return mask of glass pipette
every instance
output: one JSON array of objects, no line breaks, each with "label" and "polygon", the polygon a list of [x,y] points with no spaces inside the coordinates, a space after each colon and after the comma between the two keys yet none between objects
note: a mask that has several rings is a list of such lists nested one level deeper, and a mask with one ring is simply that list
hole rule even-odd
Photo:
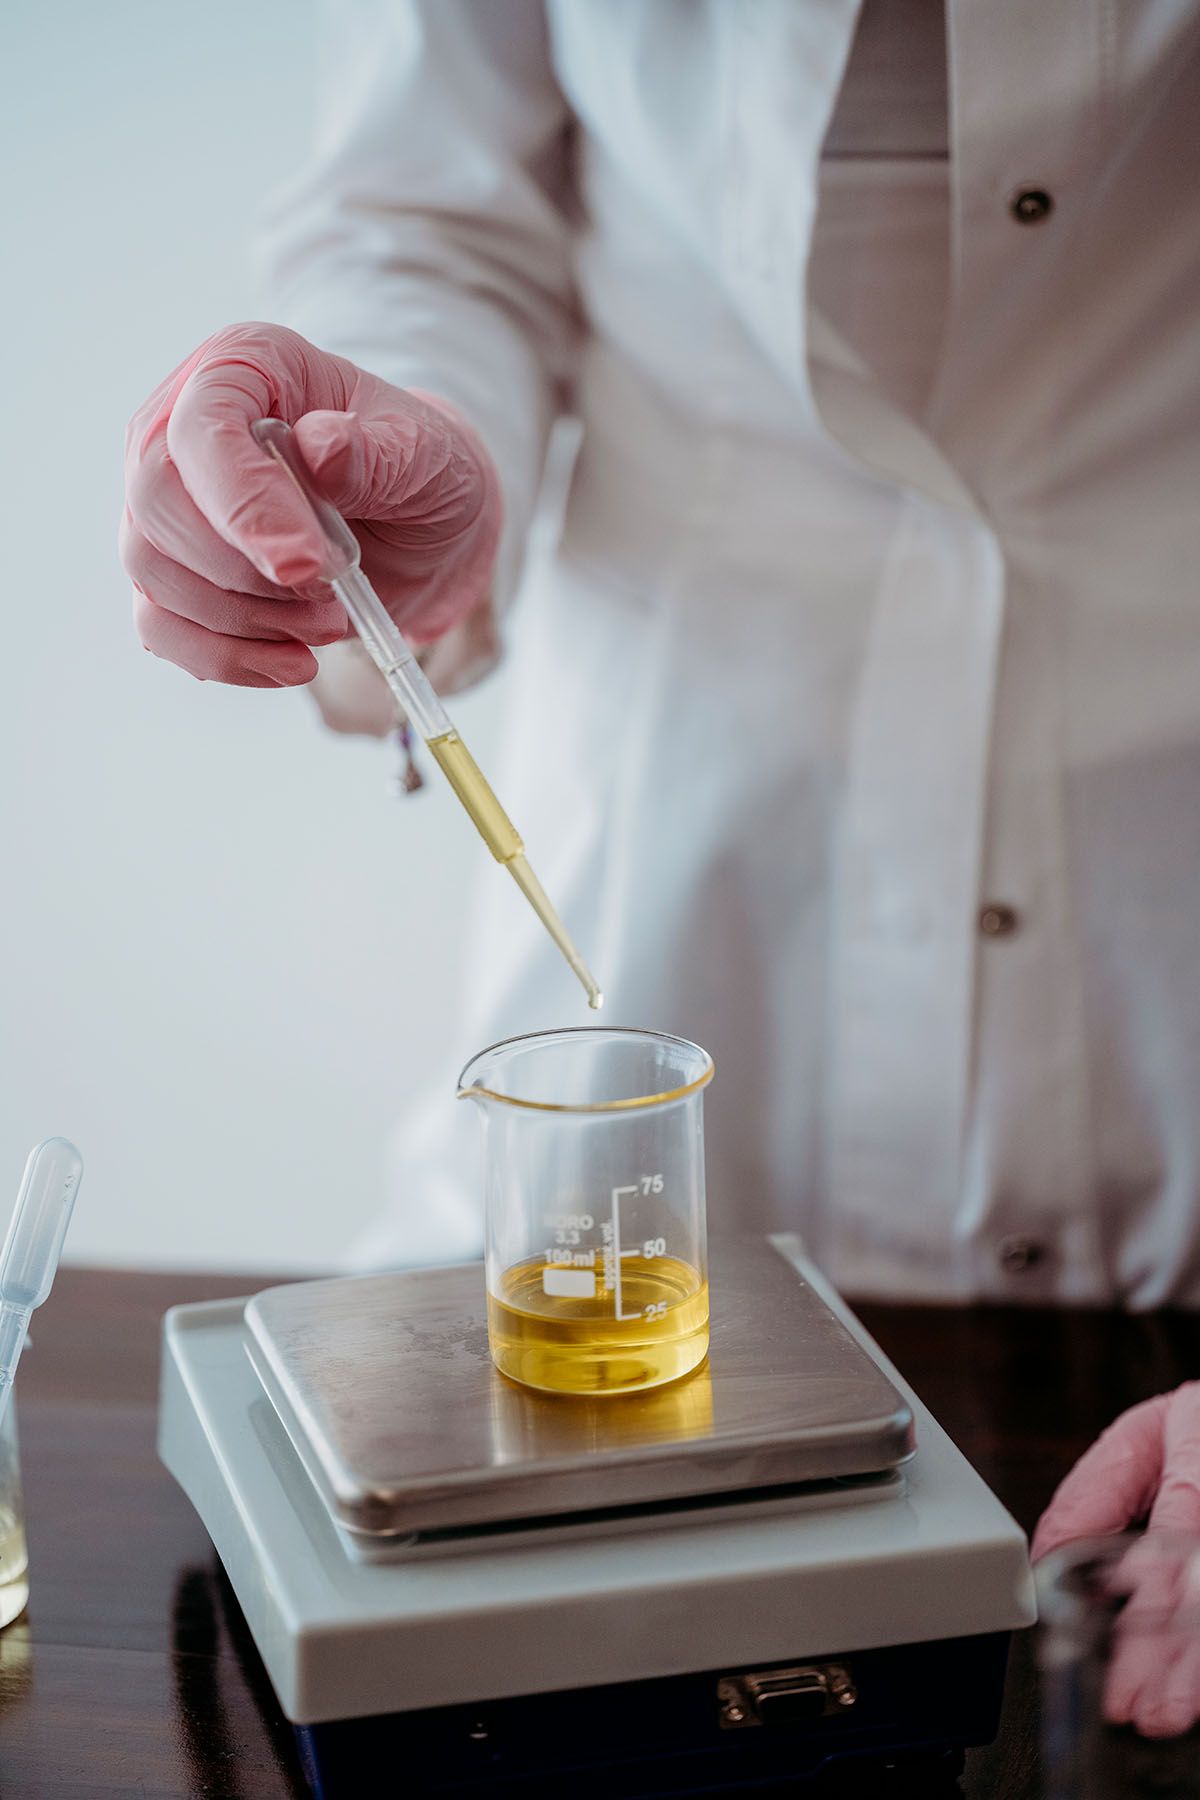
[{"label": "glass pipette", "polygon": [[0,1418],[4,1414],[32,1311],[47,1299],[59,1261],[83,1168],[80,1152],[65,1138],[50,1138],[37,1145],[28,1158],[15,1209],[0,1255]]},{"label": "glass pipette", "polygon": [[495,859],[508,870],[584,988],[591,1008],[601,1007],[603,995],[528,862],[521,839],[454,726],[411,649],[360,568],[360,544],[336,507],[321,493],[303,459],[289,425],[280,419],[262,418],[250,427],[256,442],[286,470],[315,515],[330,557],[323,575],[343,605],[357,633],[393,695],[420,734]]},{"label": "glass pipette", "polygon": [[372,661],[419,733],[495,859],[503,864],[577,975],[593,1009],[604,1004],[604,996],[525,857],[525,845],[450,719],[405,638],[362,571],[357,537],[315,482],[285,419],[256,419],[250,429],[256,442],[288,472],[317,518],[329,558],[323,578],[339,598]]}]

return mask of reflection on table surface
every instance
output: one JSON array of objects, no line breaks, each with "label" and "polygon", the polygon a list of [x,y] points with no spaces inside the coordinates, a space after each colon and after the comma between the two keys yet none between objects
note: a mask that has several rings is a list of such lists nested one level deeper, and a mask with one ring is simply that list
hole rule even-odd
[{"label": "reflection on table surface", "polygon": [[[19,1800],[126,1800],[141,1787],[156,1800],[303,1800],[306,1790],[291,1758],[290,1732],[265,1684],[198,1517],[157,1460],[154,1445],[160,1318],[170,1304],[258,1292],[270,1276],[154,1275],[62,1269],[18,1378],[32,1593],[27,1617],[0,1635],[0,1794]],[[1135,1317],[1038,1309],[900,1307],[873,1305],[858,1309],[868,1327],[1020,1523],[1029,1529],[1061,1476],[1117,1411],[1194,1375],[1200,1364],[1200,1315],[1176,1311]],[[996,1745],[970,1753],[959,1789],[965,1800],[1039,1800],[1032,1649],[1026,1635],[1014,1642],[1002,1730]],[[919,1800],[942,1800],[926,1785]]]}]

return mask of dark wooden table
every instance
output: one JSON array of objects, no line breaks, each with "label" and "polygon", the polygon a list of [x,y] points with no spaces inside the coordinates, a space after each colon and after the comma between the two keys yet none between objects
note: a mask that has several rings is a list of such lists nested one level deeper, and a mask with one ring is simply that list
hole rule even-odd
[{"label": "dark wooden table", "polygon": [[[27,1615],[0,1635],[0,1800],[273,1800],[304,1795],[289,1736],[196,1515],[154,1456],[159,1321],[170,1303],[255,1291],[265,1279],[63,1271],[37,1326],[17,1387],[33,1590]],[[1104,1424],[1123,1406],[1173,1385],[1200,1368],[1200,1315],[1167,1314],[1131,1319],[1108,1314],[865,1306],[862,1317],[992,1487],[1024,1526],[1030,1527],[1059,1477]],[[1032,1730],[1032,1674],[1025,1640],[1014,1655],[1003,1730],[997,1744],[972,1756],[962,1791],[973,1800],[1030,1800],[1037,1793]]]}]

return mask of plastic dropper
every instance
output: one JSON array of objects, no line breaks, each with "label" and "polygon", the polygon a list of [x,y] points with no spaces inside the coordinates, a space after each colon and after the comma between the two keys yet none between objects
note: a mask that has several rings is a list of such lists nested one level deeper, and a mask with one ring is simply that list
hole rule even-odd
[{"label": "plastic dropper", "polygon": [[583,987],[593,1010],[602,1006],[603,995],[528,862],[521,839],[451,721],[411,649],[361,569],[359,543],[337,508],[322,495],[303,459],[290,426],[280,419],[262,418],[250,427],[256,442],[286,470],[311,509],[322,532],[329,559],[323,575],[346,610],[357,633],[393,695],[420,734],[495,859],[508,870]]},{"label": "plastic dropper", "polygon": [[50,1292],[82,1174],[82,1158],[76,1147],[64,1138],[48,1138],[34,1148],[29,1155],[15,1209],[0,1256],[0,1419],[8,1401],[32,1311],[43,1303]]}]

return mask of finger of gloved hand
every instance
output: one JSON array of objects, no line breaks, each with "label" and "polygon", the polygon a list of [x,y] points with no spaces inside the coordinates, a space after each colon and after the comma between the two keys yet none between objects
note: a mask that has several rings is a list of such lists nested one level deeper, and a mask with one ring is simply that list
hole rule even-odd
[{"label": "finger of gloved hand", "polygon": [[253,438],[250,428],[256,419],[276,413],[273,381],[250,361],[205,361],[193,371],[180,391],[166,425],[166,445],[186,491],[218,536],[236,548],[262,575],[284,587],[297,587],[319,580],[326,563],[326,545],[315,518],[290,476]]},{"label": "finger of gloved hand", "polygon": [[[275,599],[294,599],[296,590],[267,576],[215,530],[187,491],[169,453],[165,431],[147,441],[144,451],[126,465],[127,512],[138,532],[161,554],[223,589]],[[330,591],[326,583],[309,583],[301,589],[308,598],[328,599]]]},{"label": "finger of gloved hand", "polygon": [[1177,1609],[1179,1585],[1179,1562],[1148,1533],[1131,1541],[1117,1560],[1099,1565],[1097,1601],[1108,1612],[1109,1662],[1105,1686],[1105,1715],[1114,1723],[1129,1723],[1142,1714],[1147,1699],[1156,1693],[1156,1679],[1164,1671],[1171,1624]]},{"label": "finger of gloved hand", "polygon": [[144,538],[127,517],[120,534],[121,561],[138,589],[156,604],[214,632],[236,637],[278,641],[290,640],[312,646],[335,643],[346,635],[348,621],[343,608],[333,597],[313,600],[291,596],[269,597],[222,588],[165,556]]},{"label": "finger of gloved hand", "polygon": [[1163,1465],[1162,1425],[1170,1396],[1157,1396],[1124,1412],[1083,1455],[1060,1484],[1036,1528],[1030,1553],[1035,1561],[1072,1539],[1115,1532],[1146,1515],[1158,1487]]},{"label": "finger of gloved hand", "polygon": [[1111,1701],[1114,1721],[1130,1723],[1146,1737],[1176,1736],[1190,1729],[1200,1715],[1200,1613],[1197,1609],[1196,1555],[1190,1540],[1151,1529],[1135,1540],[1110,1573],[1113,1599],[1126,1598],[1112,1620],[1112,1645],[1106,1704]]},{"label": "finger of gloved hand", "polygon": [[1154,1689],[1144,1688],[1141,1702],[1132,1721],[1143,1735],[1157,1737],[1182,1735],[1200,1721],[1200,1641],[1194,1631],[1172,1635],[1173,1639],[1163,1659],[1166,1665],[1161,1671]]},{"label": "finger of gloved hand", "polygon": [[147,651],[178,664],[199,679],[251,687],[301,686],[311,681],[317,670],[317,662],[308,647],[288,640],[272,642],[234,637],[212,631],[158,605],[135,587],[134,594],[135,625]]},{"label": "finger of gloved hand", "polygon": [[1128,1636],[1150,1636],[1164,1631],[1179,1616],[1184,1594],[1185,1566],[1175,1551],[1173,1538],[1147,1531],[1135,1536],[1125,1552],[1109,1572],[1108,1585],[1111,1596],[1120,1606],[1118,1623],[1120,1632]]},{"label": "finger of gloved hand", "polygon": [[1163,1670],[1163,1647],[1160,1641],[1137,1634],[1120,1633],[1119,1628],[1111,1647],[1109,1665],[1104,1678],[1103,1717],[1111,1724],[1124,1725],[1133,1723],[1157,1692],[1157,1681]]},{"label": "finger of gloved hand", "polygon": [[1157,1492],[1150,1513],[1151,1530],[1193,1534],[1200,1533],[1200,1382],[1188,1382],[1170,1394],[1164,1419],[1162,1469]]},{"label": "finger of gloved hand", "polygon": [[1104,1687],[1103,1715],[1111,1725],[1130,1725],[1147,1737],[1166,1737],[1182,1734],[1200,1719],[1200,1645],[1192,1632],[1165,1627],[1152,1634],[1126,1630],[1119,1620]]},{"label": "finger of gloved hand", "polygon": [[125,429],[124,456],[126,468],[137,459],[145,445],[155,436],[163,434],[173,404],[184,383],[203,358],[212,340],[208,340],[175,367],[153,390],[131,416]]}]

